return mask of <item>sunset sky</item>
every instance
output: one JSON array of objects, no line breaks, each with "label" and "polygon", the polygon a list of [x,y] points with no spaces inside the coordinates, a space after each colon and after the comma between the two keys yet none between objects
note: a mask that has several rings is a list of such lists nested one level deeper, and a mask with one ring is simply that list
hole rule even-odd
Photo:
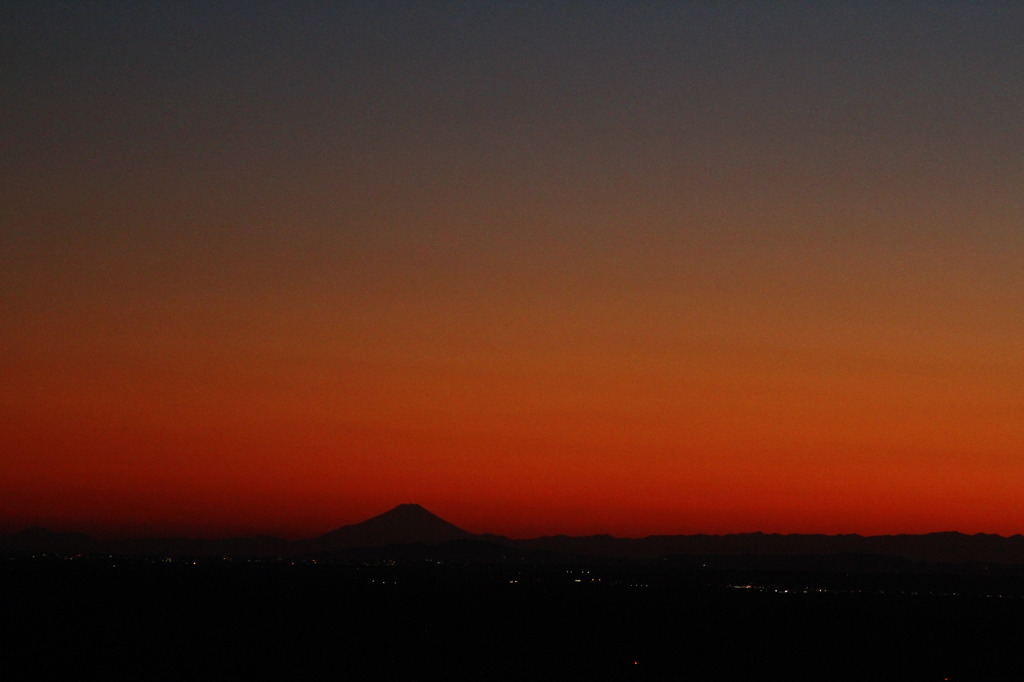
[{"label": "sunset sky", "polygon": [[975,2],[6,2],[0,15],[0,531],[34,525],[104,534],[312,536],[414,501],[469,531],[511,535],[772,532],[1024,532],[1024,4]]}]

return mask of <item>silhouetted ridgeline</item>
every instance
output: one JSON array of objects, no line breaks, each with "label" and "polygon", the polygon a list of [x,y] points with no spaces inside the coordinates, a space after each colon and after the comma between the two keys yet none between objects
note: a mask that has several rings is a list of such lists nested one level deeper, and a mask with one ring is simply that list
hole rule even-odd
[{"label": "silhouetted ridgeline", "polygon": [[750,556],[772,558],[791,556],[842,556],[847,555],[880,556],[935,563],[953,563],[976,562],[1010,564],[1024,564],[1024,536],[970,535],[954,532],[945,532],[920,535],[887,535],[883,536],[774,534],[756,533],[725,535],[655,536],[639,539],[616,538],[609,536],[572,537],[558,536],[516,541],[513,545],[528,550],[541,550],[589,556],[646,560],[683,555],[690,556]]},{"label": "silhouetted ridgeline", "polygon": [[762,565],[832,567],[846,571],[851,565],[883,568],[908,567],[910,563],[956,564],[979,563],[1024,565],[1024,536],[973,535],[951,532],[875,536],[753,533],[725,535],[652,536],[635,540],[604,535],[577,537],[559,535],[521,540],[490,534],[472,534],[432,514],[419,505],[405,504],[361,523],[344,526],[313,539],[294,541],[268,536],[243,537],[214,540],[179,538],[147,538],[100,540],[80,533],[60,533],[34,528],[0,537],[0,551],[9,554],[110,554],[132,556],[208,556],[282,558],[301,556],[343,560],[386,555],[409,559],[441,557],[480,562],[525,561],[533,560],[547,562],[576,558],[650,561],[663,558],[684,565],[691,558],[709,558],[718,565],[742,565],[744,561]]},{"label": "silhouetted ridgeline", "polygon": [[108,542],[77,534],[31,529],[0,538],[0,610],[12,624],[1,669],[24,671],[17,679],[468,679],[809,680],[921,682],[1024,679],[1020,645],[1024,638],[1024,550],[1021,538],[951,533],[875,537],[806,535],[659,536],[640,539],[559,536],[522,540],[468,533],[416,505],[404,505],[372,519],[297,543],[264,536],[218,540],[146,538]]}]

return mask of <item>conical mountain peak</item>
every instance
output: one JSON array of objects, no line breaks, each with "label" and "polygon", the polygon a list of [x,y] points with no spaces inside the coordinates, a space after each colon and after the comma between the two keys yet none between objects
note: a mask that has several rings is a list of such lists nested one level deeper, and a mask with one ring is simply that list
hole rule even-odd
[{"label": "conical mountain peak", "polygon": [[469,538],[471,534],[437,516],[419,504],[407,503],[397,506],[381,514],[360,523],[344,526],[321,536],[320,540],[332,545],[352,547],[367,547],[394,544],[423,544],[434,545],[451,540]]},{"label": "conical mountain peak", "polygon": [[432,516],[436,516],[423,507],[423,506],[416,503],[404,503],[396,506],[384,514],[399,513],[415,513],[426,514]]}]

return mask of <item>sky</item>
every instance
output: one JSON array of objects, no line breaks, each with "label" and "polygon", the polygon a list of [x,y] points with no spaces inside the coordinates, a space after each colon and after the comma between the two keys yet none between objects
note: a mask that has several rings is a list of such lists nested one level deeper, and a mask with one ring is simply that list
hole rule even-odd
[{"label": "sky", "polygon": [[414,501],[469,531],[528,537],[548,534],[819,533],[1024,533],[1024,5],[991,2],[594,2],[4,2],[0,15],[0,530],[36,525],[110,535],[170,534],[212,537],[260,533],[306,538]]}]

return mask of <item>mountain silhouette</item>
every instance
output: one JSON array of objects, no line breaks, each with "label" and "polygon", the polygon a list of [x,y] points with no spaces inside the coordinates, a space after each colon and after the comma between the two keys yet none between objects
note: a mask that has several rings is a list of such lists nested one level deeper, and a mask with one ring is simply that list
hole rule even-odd
[{"label": "mountain silhouette", "polygon": [[472,539],[474,535],[440,518],[418,504],[401,504],[386,512],[362,522],[344,526],[320,536],[315,542],[320,548],[377,547],[389,545],[413,544],[436,545],[453,540]]},{"label": "mountain silhouette", "polygon": [[554,557],[647,561],[670,559],[672,563],[729,567],[750,564],[775,567],[795,565],[837,566],[841,564],[876,570],[882,565],[894,570],[889,558],[908,571],[909,561],[948,565],[965,564],[998,564],[1024,567],[1024,537],[952,532],[871,536],[800,534],[659,535],[640,538],[625,538],[608,535],[574,536],[559,535],[524,539],[514,539],[488,533],[475,535],[452,524],[417,504],[402,504],[368,520],[343,526],[315,538],[291,541],[269,536],[242,537],[211,540],[175,537],[158,537],[99,540],[80,533],[61,533],[34,527],[0,537],[0,555],[55,554],[117,555],[135,557],[257,557],[274,558],[323,556],[348,560],[376,557],[436,558],[445,557],[471,561],[551,561]]}]

